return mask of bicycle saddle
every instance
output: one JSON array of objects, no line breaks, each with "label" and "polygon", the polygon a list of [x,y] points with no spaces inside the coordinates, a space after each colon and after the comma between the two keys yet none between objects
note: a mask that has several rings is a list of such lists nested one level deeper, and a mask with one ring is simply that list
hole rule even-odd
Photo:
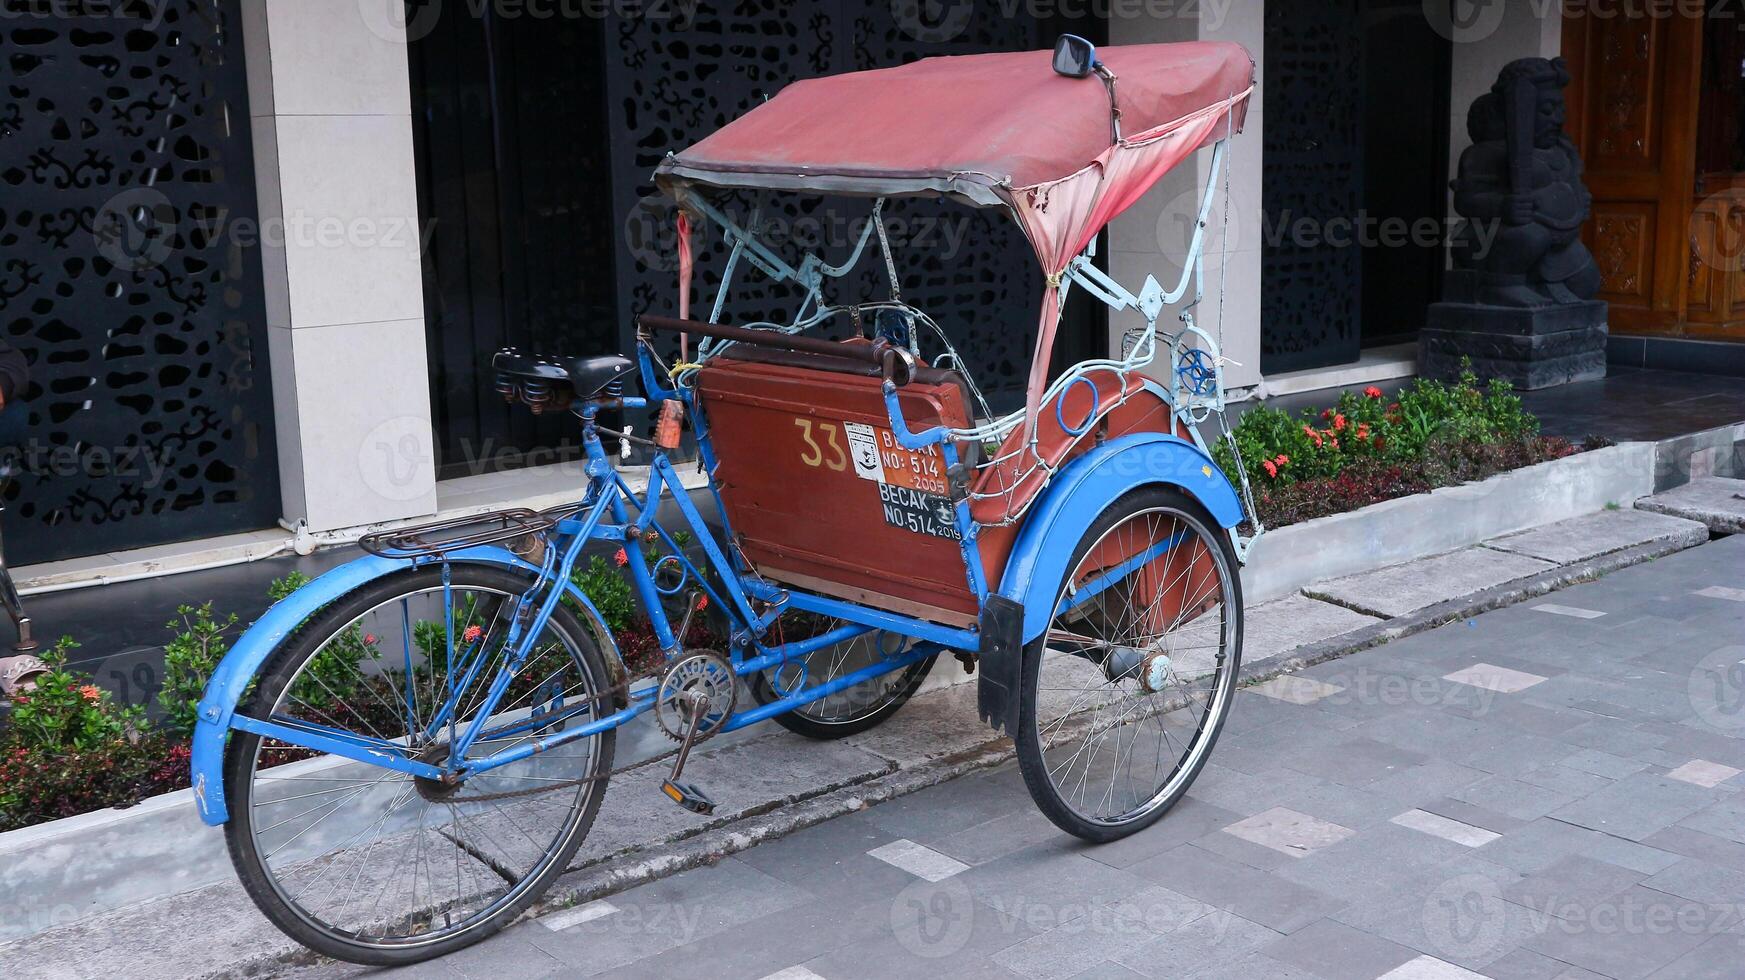
[{"label": "bicycle saddle", "polygon": [[515,348],[506,348],[494,354],[492,366],[500,376],[508,376],[518,381],[549,385],[568,381],[577,397],[584,399],[599,397],[607,387],[637,370],[637,362],[628,357],[615,354],[571,358],[543,356],[520,351]]}]

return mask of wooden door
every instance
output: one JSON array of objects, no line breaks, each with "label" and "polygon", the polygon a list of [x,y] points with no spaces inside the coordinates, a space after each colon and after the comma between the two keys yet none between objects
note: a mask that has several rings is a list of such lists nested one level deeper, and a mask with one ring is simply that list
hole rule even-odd
[{"label": "wooden door", "polygon": [[1691,220],[1695,181],[1695,121],[1700,77],[1702,20],[1696,17],[1651,15],[1640,5],[1621,5],[1613,16],[1565,16],[1563,49],[1574,78],[1568,92],[1569,128],[1585,163],[1587,184],[1593,195],[1593,213],[1582,234],[1604,277],[1600,298],[1610,302],[1610,325],[1619,334],[1682,334],[1692,275]]}]

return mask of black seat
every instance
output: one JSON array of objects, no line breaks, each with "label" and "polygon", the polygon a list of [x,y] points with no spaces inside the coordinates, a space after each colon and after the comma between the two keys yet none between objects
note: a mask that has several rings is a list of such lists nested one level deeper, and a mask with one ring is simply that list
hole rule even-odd
[{"label": "black seat", "polygon": [[637,362],[629,357],[615,354],[573,358],[550,357],[522,352],[514,348],[504,348],[493,357],[493,368],[498,374],[523,382],[547,385],[567,382],[572,386],[576,396],[584,400],[599,397],[608,386],[637,370]]},{"label": "black seat", "polygon": [[586,399],[598,397],[607,387],[637,370],[638,366],[635,360],[618,354],[574,358],[567,361],[568,373],[577,396]]}]

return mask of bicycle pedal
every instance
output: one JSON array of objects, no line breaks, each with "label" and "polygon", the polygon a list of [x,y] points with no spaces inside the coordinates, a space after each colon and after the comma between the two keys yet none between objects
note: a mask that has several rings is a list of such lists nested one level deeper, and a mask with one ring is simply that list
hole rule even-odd
[{"label": "bicycle pedal", "polygon": [[714,802],[695,784],[677,782],[670,779],[663,781],[660,788],[662,793],[687,810],[702,815],[711,815],[715,808]]}]

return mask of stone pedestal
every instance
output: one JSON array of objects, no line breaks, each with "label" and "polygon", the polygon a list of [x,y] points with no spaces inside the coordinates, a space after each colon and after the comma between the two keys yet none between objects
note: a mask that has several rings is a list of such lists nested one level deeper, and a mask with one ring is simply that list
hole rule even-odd
[{"label": "stone pedestal", "polygon": [[1607,303],[1593,300],[1538,307],[1510,307],[1454,302],[1432,303],[1419,342],[1418,373],[1423,377],[1450,381],[1459,375],[1462,357],[1467,358],[1480,379],[1501,378],[1520,390],[1533,390],[1572,382],[1602,379],[1606,376]]}]

